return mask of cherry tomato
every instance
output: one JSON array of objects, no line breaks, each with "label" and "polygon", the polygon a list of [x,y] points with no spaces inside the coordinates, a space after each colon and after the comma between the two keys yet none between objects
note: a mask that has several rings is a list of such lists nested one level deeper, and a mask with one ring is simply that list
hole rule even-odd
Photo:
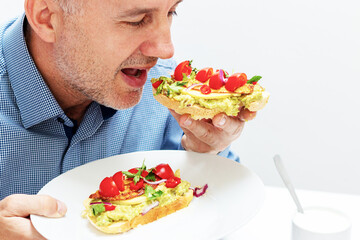
[{"label": "cherry tomato", "polygon": [[177,177],[174,176],[168,179],[167,180],[165,186],[168,188],[174,188],[179,184],[181,183],[181,179]]},{"label": "cherry tomato", "polygon": [[115,209],[117,207],[114,205],[109,205],[105,204],[104,207],[105,205],[105,211],[111,211]]},{"label": "cherry tomato", "polygon": [[[137,174],[139,170],[137,168],[133,168],[127,171],[134,174]],[[144,169],[141,175],[142,177],[146,177],[148,174],[149,173],[145,170]]]},{"label": "cherry tomato", "polygon": [[115,173],[112,178],[116,185],[120,191],[124,191],[125,187],[124,189],[124,176],[122,172],[123,171],[118,171],[120,172]]},{"label": "cherry tomato", "polygon": [[130,189],[134,191],[136,191],[143,187],[144,185],[144,180],[142,179],[140,179],[137,183],[136,185],[133,181],[130,183]]},{"label": "cherry tomato", "polygon": [[205,82],[213,75],[213,68],[209,67],[211,68],[205,68],[200,70],[196,75],[195,79],[199,81],[204,83]]},{"label": "cherry tomato", "polygon": [[162,164],[164,163],[157,165],[153,171],[155,175],[156,175],[163,179],[167,179],[173,177],[174,175],[174,173],[170,166],[167,164]]},{"label": "cherry tomato", "polygon": [[152,84],[153,88],[157,89],[159,86],[163,81],[164,80],[159,80],[157,81]]},{"label": "cherry tomato", "polygon": [[233,92],[238,88],[246,84],[247,82],[247,77],[245,73],[234,73],[236,74],[232,74],[228,79],[225,85],[225,87],[228,91]]},{"label": "cherry tomato", "polygon": [[182,81],[183,79],[183,73],[187,76],[189,76],[191,74],[192,70],[191,66],[190,61],[183,61],[176,67],[174,73],[174,77],[176,81]]},{"label": "cherry tomato", "polygon": [[200,90],[202,94],[210,94],[211,93],[211,89],[208,85],[205,85],[201,86]]},{"label": "cherry tomato", "polygon": [[99,192],[102,196],[107,197],[111,197],[115,196],[119,194],[119,190],[112,178],[108,177],[105,177],[100,184],[99,188]]},{"label": "cherry tomato", "polygon": [[[217,72],[210,77],[209,84],[210,88],[215,89],[220,89],[225,83],[224,72],[222,71],[218,71],[220,72]],[[220,74],[221,73],[223,74]]]},{"label": "cherry tomato", "polygon": [[131,168],[133,169],[129,169],[128,172],[135,174],[139,171],[138,170],[137,168]]}]

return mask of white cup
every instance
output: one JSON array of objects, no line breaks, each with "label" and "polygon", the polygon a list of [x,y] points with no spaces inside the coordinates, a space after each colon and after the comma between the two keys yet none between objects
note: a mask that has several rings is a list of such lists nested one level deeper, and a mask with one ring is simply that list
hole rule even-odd
[{"label": "white cup", "polygon": [[329,208],[312,206],[314,207],[310,207],[304,208],[304,213],[296,213],[292,221],[292,240],[351,240],[351,220],[344,214],[339,211]]}]

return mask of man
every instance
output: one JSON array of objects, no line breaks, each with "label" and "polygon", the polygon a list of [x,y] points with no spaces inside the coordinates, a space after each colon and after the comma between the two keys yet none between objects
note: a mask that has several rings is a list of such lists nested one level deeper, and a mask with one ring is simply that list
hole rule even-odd
[{"label": "man", "polygon": [[211,122],[203,121],[195,121],[186,115],[181,116],[164,108],[153,99],[148,78],[166,75],[173,71],[175,64],[169,59],[175,54],[170,35],[170,26],[180,0],[90,0],[25,0],[25,16],[10,22],[0,28],[0,210],[0,239],[44,239],[34,228],[27,216],[34,214],[50,217],[62,217],[66,211],[66,206],[50,196],[35,196],[36,192],[49,181],[60,174],[85,163],[113,155],[135,151],[161,149],[183,149],[200,152],[218,154],[237,160],[228,147],[241,133],[245,121],[253,118],[256,114],[241,110],[238,118],[231,118],[219,113]]}]

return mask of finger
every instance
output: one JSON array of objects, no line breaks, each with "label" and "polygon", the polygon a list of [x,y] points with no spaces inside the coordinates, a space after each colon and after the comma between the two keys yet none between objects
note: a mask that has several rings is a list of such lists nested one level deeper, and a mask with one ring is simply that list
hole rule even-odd
[{"label": "finger", "polygon": [[179,122],[179,119],[181,115],[177,113],[173,110],[172,109],[168,109],[169,111],[175,119]]},{"label": "finger", "polygon": [[176,113],[172,110],[170,110],[171,113],[177,121],[183,130],[185,134],[182,139],[181,143],[183,147],[187,150],[198,152],[207,153],[217,153],[221,151],[227,147],[226,141],[221,141],[222,129],[217,129],[213,124],[211,119],[193,120],[189,114],[180,115]]},{"label": "finger", "polygon": [[181,140],[181,144],[184,148],[184,149],[188,151],[192,151],[202,153],[215,153],[219,152],[217,151],[210,146],[194,136],[189,130],[185,129],[184,128],[184,133],[185,133]]},{"label": "finger", "polygon": [[11,217],[15,216],[20,217],[26,217],[31,214],[35,215],[39,215],[47,217],[61,217],[65,215],[67,209],[64,203],[49,196],[45,195],[33,195],[15,194],[7,197],[0,202],[0,215],[6,217]]},{"label": "finger", "polygon": [[238,116],[240,120],[244,121],[248,121],[253,120],[256,116],[257,112],[253,112],[247,109],[243,109],[239,112]]},{"label": "finger", "polygon": [[45,239],[33,226],[30,220],[31,219],[26,218],[16,217],[12,217],[8,218],[0,217],[0,225],[2,226],[0,229],[0,233],[1,239],[11,239],[34,240],[32,239],[41,240],[45,240]]},{"label": "finger", "polygon": [[198,121],[194,120],[188,115],[182,115],[179,119],[179,124],[185,132],[185,130],[186,130],[190,131],[193,135],[195,137],[208,145],[213,147],[218,146],[221,142],[222,130],[217,128],[211,123],[209,123],[205,121]]},{"label": "finger", "polygon": [[213,119],[213,125],[223,130],[227,134],[235,137],[240,135],[244,127],[245,123],[245,122],[236,117],[230,117],[225,114],[221,114],[223,113],[216,115]]}]

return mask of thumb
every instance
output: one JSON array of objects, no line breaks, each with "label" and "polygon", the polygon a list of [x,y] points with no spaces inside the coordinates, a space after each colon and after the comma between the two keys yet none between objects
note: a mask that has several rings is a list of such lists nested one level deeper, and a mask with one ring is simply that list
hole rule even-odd
[{"label": "thumb", "polygon": [[238,116],[241,121],[248,121],[253,120],[256,116],[257,113],[255,112],[253,112],[247,109],[243,109],[239,112]]},{"label": "thumb", "polygon": [[0,202],[0,214],[5,217],[15,217],[13,216],[22,217],[26,217],[30,215],[38,215],[48,217],[61,217],[65,215],[67,209],[64,203],[49,196],[45,195],[33,195],[15,194],[7,197]]}]

